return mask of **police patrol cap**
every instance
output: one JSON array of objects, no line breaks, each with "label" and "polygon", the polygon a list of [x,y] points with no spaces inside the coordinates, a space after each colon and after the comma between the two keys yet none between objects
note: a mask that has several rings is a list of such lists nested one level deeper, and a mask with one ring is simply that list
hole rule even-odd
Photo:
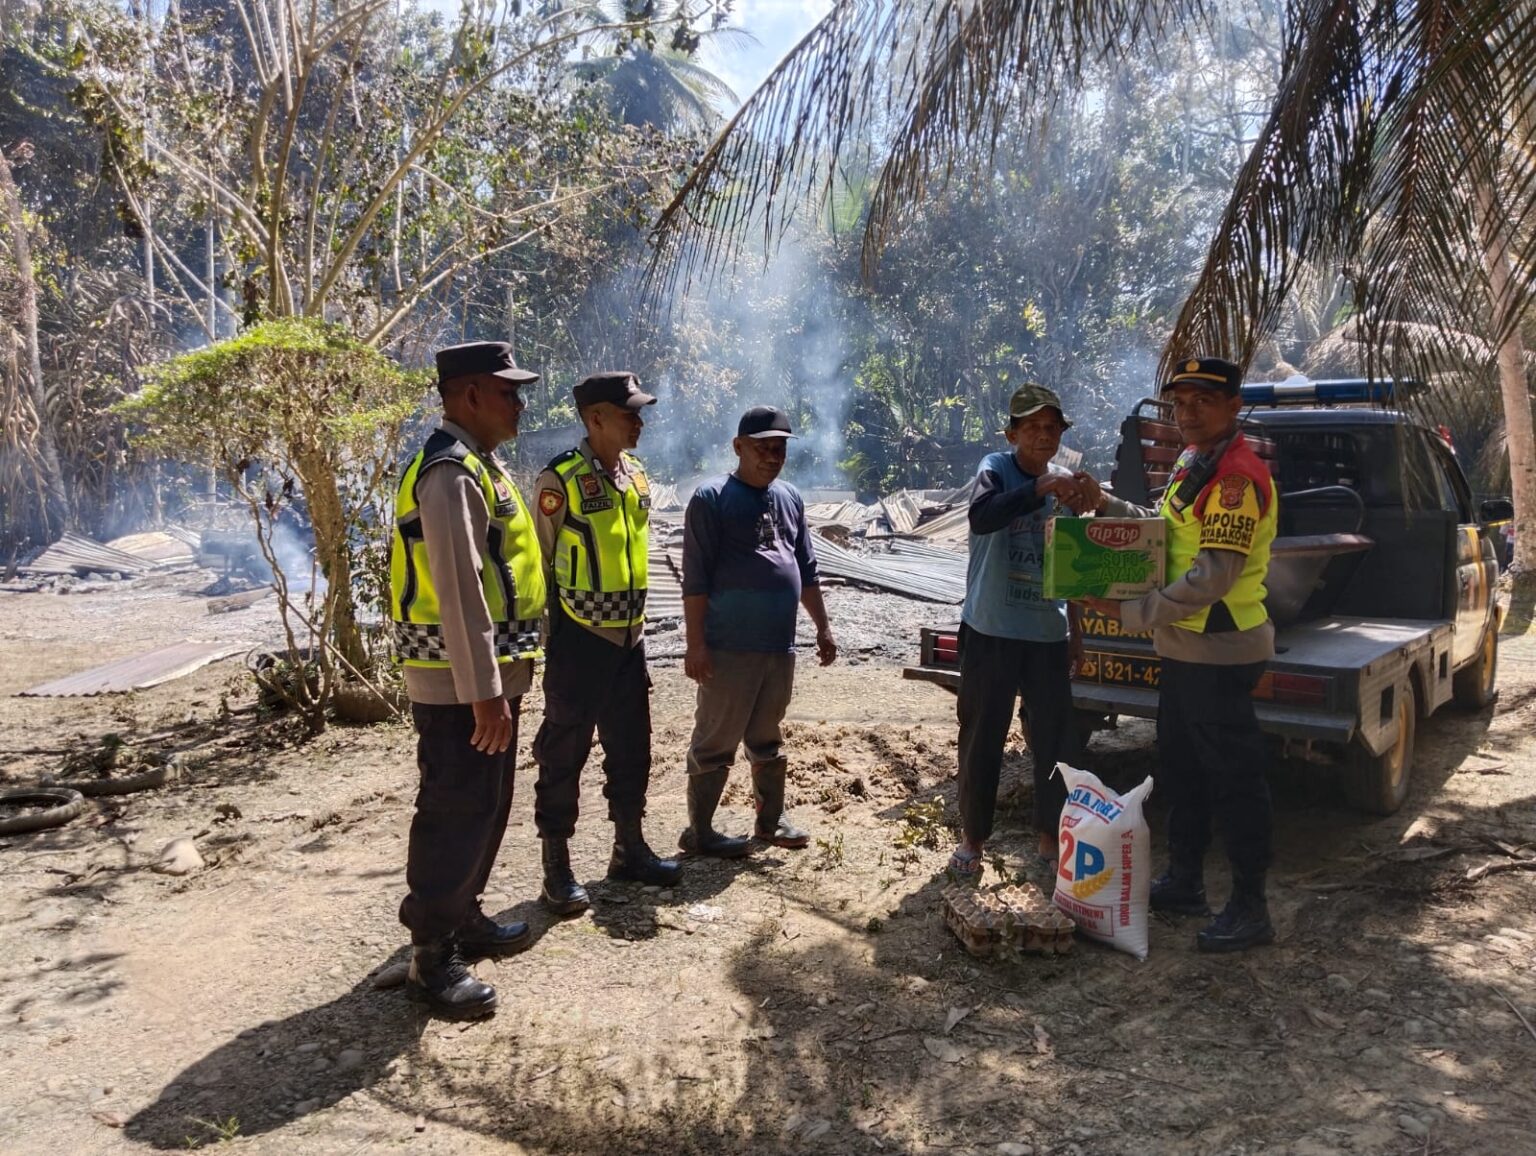
[{"label": "police patrol cap", "polygon": [[632,372],[598,372],[585,378],[573,388],[573,397],[578,407],[583,408],[595,404],[607,402],[633,411],[655,403],[657,399],[639,389],[638,380]]},{"label": "police patrol cap", "polygon": [[1230,397],[1239,396],[1242,382],[1242,371],[1238,365],[1221,358],[1193,358],[1179,362],[1169,380],[1161,389],[1165,394],[1180,385],[1200,387],[1221,392]]},{"label": "police patrol cap", "polygon": [[748,410],[742,417],[738,425],[737,436],[756,439],[775,438],[793,438],[792,428],[787,415],[782,411],[770,406],[757,406]]},{"label": "police patrol cap", "polygon": [[1053,391],[1036,383],[1024,383],[1012,395],[1009,406],[1009,417],[1010,425],[1017,420],[1030,416],[1047,407],[1055,409],[1065,428],[1070,428],[1072,424],[1066,417],[1058,395]]},{"label": "police patrol cap", "polygon": [[505,342],[473,342],[449,347],[438,350],[435,357],[439,386],[457,378],[471,375],[486,374],[519,384],[524,384],[539,380],[541,375],[517,367],[510,344]]}]

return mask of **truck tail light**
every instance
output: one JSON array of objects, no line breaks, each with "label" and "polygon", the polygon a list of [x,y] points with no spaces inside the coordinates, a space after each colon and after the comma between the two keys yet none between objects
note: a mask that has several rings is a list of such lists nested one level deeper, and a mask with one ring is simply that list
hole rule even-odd
[{"label": "truck tail light", "polygon": [[1323,676],[1266,672],[1253,693],[1254,698],[1282,703],[1312,706],[1327,706],[1331,679]]},{"label": "truck tail light", "polygon": [[953,665],[958,665],[959,659],[958,635],[947,633],[935,633],[933,647],[933,655],[935,662]]}]

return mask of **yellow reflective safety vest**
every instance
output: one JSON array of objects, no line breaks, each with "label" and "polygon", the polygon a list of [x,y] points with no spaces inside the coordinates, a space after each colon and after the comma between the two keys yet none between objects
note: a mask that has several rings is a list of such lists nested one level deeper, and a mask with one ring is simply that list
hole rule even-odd
[{"label": "yellow reflective safety vest", "polygon": [[482,458],[454,436],[441,429],[435,431],[405,469],[397,489],[390,561],[390,588],[396,657],[408,667],[445,668],[450,665],[443,636],[439,595],[433,583],[416,495],[416,483],[424,470],[449,460],[467,470],[481,486],[488,513],[486,537],[480,548],[482,588],[495,629],[494,646],[500,665],[540,655],[541,621],[547,598],[541,553],[531,516],[514,484],[494,458]]},{"label": "yellow reflective safety vest", "polygon": [[619,491],[607,474],[576,449],[555,458],[548,466],[563,483],[566,513],[556,538],[552,566],[558,599],[564,611],[577,621],[591,626],[626,627],[643,623],[648,581],[648,526],[651,497],[647,477],[639,460],[626,452],[622,455],[631,483],[627,490]]},{"label": "yellow reflective safety vest", "polygon": [[1201,634],[1253,629],[1269,618],[1263,603],[1271,546],[1277,531],[1279,504],[1272,476],[1239,432],[1223,455],[1210,480],[1192,503],[1180,509],[1174,501],[1175,490],[1195,459],[1194,450],[1187,449],[1177,462],[1157,510],[1169,524],[1168,581],[1175,581],[1189,571],[1199,550],[1207,548],[1232,550],[1247,557],[1237,582],[1222,600],[1172,624]]}]

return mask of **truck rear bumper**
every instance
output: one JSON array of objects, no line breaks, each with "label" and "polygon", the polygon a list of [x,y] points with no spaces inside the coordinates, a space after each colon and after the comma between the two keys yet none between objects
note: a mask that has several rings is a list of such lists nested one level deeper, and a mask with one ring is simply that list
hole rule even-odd
[{"label": "truck rear bumper", "polygon": [[[1355,718],[1349,713],[1321,711],[1310,708],[1256,701],[1254,705],[1261,728],[1266,732],[1294,739],[1305,739],[1347,744],[1355,734]],[[1154,690],[1131,687],[1074,682],[1072,686],[1074,706],[1080,709],[1152,719],[1157,717],[1158,693]]]},{"label": "truck rear bumper", "polygon": [[925,666],[903,668],[903,679],[933,683],[958,694],[960,684],[960,675],[957,669]]},{"label": "truck rear bumper", "polygon": [[[1261,728],[1266,732],[1289,738],[1347,744],[1355,737],[1356,719],[1349,713],[1322,711],[1312,708],[1255,701],[1255,709]],[[1074,706],[1079,709],[1104,714],[1114,714],[1153,719],[1157,717],[1158,692],[1150,689],[1073,681],[1072,687]],[[929,666],[905,667],[902,674],[905,679],[932,683],[957,693],[961,678],[957,669]]]}]

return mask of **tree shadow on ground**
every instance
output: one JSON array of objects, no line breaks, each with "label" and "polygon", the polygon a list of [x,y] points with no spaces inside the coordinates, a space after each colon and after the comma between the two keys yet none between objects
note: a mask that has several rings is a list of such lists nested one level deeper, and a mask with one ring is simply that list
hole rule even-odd
[{"label": "tree shadow on ground", "polygon": [[161,1092],[155,1102],[137,1112],[123,1127],[126,1137],[157,1149],[180,1149],[218,1137],[207,1130],[234,1120],[241,1136],[261,1135],[375,1084],[398,1058],[411,1052],[432,1020],[424,1008],[409,1001],[401,989],[378,990],[373,976],[408,962],[409,948],[402,948],[352,989],[329,1003],[245,1030],[180,1072]]}]

